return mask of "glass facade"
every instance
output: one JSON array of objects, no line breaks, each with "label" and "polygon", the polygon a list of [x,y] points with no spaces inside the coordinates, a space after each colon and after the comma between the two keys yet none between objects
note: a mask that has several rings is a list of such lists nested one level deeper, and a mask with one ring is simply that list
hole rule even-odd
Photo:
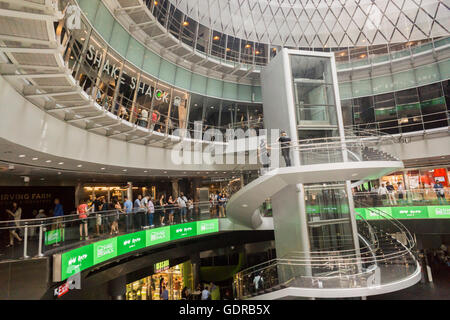
[{"label": "glass facade", "polygon": [[[262,128],[262,105],[215,98],[213,96],[224,96],[248,98],[249,93],[238,85],[225,90],[223,82],[211,79],[202,84],[200,76],[192,76],[192,81],[199,83],[190,85],[193,91],[199,91],[212,96],[196,94],[170,85],[161,79],[170,79],[172,74],[176,73],[176,77],[169,82],[181,82],[183,77],[188,77],[190,81],[191,75],[184,75],[178,70],[172,70],[174,66],[162,60],[158,72],[160,79],[152,76],[145,71],[152,71],[153,65],[157,56],[148,51],[139,56],[140,62],[136,60],[136,49],[139,53],[138,43],[129,38],[130,43],[121,49],[122,43],[117,43],[113,50],[89,25],[86,20],[82,18],[82,29],[71,32],[64,56],[65,60],[82,89],[107,111],[111,112],[120,118],[142,127],[164,134],[171,134],[178,128],[191,130],[190,135],[194,135],[195,122],[199,121],[203,132],[211,128],[219,128],[224,134],[226,129],[239,128],[246,130],[250,128]],[[143,65],[143,71],[134,65],[136,65]]]},{"label": "glass facade", "polygon": [[448,80],[443,82],[439,82],[432,84],[415,88],[377,95],[359,98],[342,100],[342,107],[344,115],[344,124],[348,127],[354,127],[360,129],[373,129],[392,134],[405,133],[415,131],[449,126],[450,96],[450,84]]}]

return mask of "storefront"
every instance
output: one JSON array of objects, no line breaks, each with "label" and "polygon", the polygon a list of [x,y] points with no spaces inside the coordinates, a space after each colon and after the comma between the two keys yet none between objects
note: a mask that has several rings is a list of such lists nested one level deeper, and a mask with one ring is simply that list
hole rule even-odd
[{"label": "storefront", "polygon": [[168,291],[169,300],[180,300],[183,287],[189,282],[190,275],[185,273],[191,268],[188,268],[187,263],[180,264],[170,268],[168,259],[159,263],[155,264],[154,268],[155,274],[126,285],[126,300],[161,300],[162,289],[164,285]]},{"label": "storefront", "polygon": [[[402,182],[406,190],[406,195],[409,200],[423,201],[432,204],[439,202],[437,196],[435,185],[438,181],[442,185],[446,200],[450,201],[450,167],[428,167],[424,168],[414,168],[396,172],[380,178],[379,183],[384,183],[385,185],[388,181],[398,191],[398,182]],[[376,181],[373,186],[378,187],[376,185]]]}]

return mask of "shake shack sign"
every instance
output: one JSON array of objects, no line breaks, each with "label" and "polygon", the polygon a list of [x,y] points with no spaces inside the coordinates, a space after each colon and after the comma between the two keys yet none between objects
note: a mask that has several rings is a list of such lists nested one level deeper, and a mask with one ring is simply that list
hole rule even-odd
[{"label": "shake shack sign", "polygon": [[[165,103],[169,103],[170,99],[170,93],[162,90],[153,88],[152,86],[142,82],[137,83],[137,78],[133,76],[129,76],[124,68],[122,72],[122,75],[119,81],[121,87],[126,85],[129,89],[133,90],[137,89],[139,95],[144,95],[150,98],[154,97],[158,101]],[[102,67],[102,58],[103,54],[102,51],[98,50],[91,44],[88,48],[86,56],[86,60],[90,63],[92,67],[102,68],[102,74],[106,74],[113,78],[117,80],[120,74],[120,66],[113,63],[107,58],[104,62]],[[174,96],[174,104],[179,105],[183,99],[178,96]]]}]

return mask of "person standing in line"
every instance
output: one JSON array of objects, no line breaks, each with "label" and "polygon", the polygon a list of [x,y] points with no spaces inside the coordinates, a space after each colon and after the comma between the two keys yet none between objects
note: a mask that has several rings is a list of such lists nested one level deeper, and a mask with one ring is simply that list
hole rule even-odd
[{"label": "person standing in line", "polygon": [[134,203],[135,222],[135,225],[136,229],[140,229],[142,225],[141,216],[142,210],[141,212],[142,204],[141,206],[142,195],[139,194],[135,200]]},{"label": "person standing in line", "polygon": [[174,219],[175,203],[176,203],[173,199],[172,195],[170,195],[168,200],[169,214],[169,224],[172,225],[174,224]]},{"label": "person standing in line", "polygon": [[290,167],[291,166],[290,153],[291,138],[287,136],[287,134],[285,130],[281,131],[281,135],[278,140],[278,141],[280,144],[281,152],[283,157],[286,164],[286,167]]},{"label": "person standing in line", "polygon": [[224,202],[225,200],[222,194],[223,193],[219,193],[218,198],[219,217],[219,218],[223,218],[225,217],[224,208]]},{"label": "person standing in line", "polygon": [[389,183],[391,182],[387,182],[386,185],[386,187],[388,194],[389,201],[390,205],[397,205],[397,202],[395,196],[395,190],[394,186]]},{"label": "person standing in line", "polygon": [[193,201],[191,197],[189,197],[188,202],[188,220],[193,221],[193,214],[194,206]]},{"label": "person standing in line", "polygon": [[148,209],[149,227],[151,228],[155,227],[154,224],[154,217],[155,209],[153,201],[154,201],[151,197],[148,202]]},{"label": "person standing in line", "polygon": [[102,198],[100,197],[95,197],[93,203],[93,210],[96,214],[96,235],[99,236],[100,236],[100,230],[102,234],[104,232],[102,222],[101,212],[100,214],[102,203]]},{"label": "person standing in line", "polygon": [[126,231],[129,232],[132,228],[132,218],[133,204],[131,200],[126,196],[124,198],[124,210],[126,215],[125,219],[126,223]]},{"label": "person standing in line", "polygon": [[187,204],[186,204],[188,201],[183,192],[181,192],[179,197],[177,199],[177,203],[180,209],[181,222],[188,222],[186,218],[187,212]]},{"label": "person standing in line", "polygon": [[147,195],[145,195],[141,201],[141,207],[143,220],[142,218],[142,228],[146,228],[147,226],[147,220],[148,206],[148,202],[149,196]]},{"label": "person standing in line", "polygon": [[8,246],[6,247],[10,247],[14,245],[14,238],[16,238],[20,243],[24,240],[18,235],[19,231],[20,223],[18,222],[21,218],[22,210],[20,206],[19,206],[17,202],[13,202],[12,206],[12,210],[7,209],[6,212],[10,218],[10,220],[14,220],[14,223],[11,224],[11,226],[15,226],[16,228],[12,228],[9,230],[9,234],[10,242]]},{"label": "person standing in line", "polygon": [[87,218],[90,210],[91,210],[86,203],[86,200],[82,200],[77,208],[77,213],[80,219],[80,229],[79,227],[80,233],[80,240],[83,240],[83,225],[84,227],[85,240],[89,240],[88,233],[88,223]]},{"label": "person standing in line", "polygon": [[165,220],[166,210],[167,204],[165,200],[165,195],[163,194],[162,193],[159,200],[160,210],[160,225],[163,226],[165,225],[164,220]]},{"label": "person standing in line", "polygon": [[116,213],[112,215],[112,219],[111,230],[110,235],[117,234],[119,233],[118,224],[119,218],[119,214],[124,212],[121,207],[120,202],[116,199],[113,200],[114,206],[115,210],[116,208]]}]

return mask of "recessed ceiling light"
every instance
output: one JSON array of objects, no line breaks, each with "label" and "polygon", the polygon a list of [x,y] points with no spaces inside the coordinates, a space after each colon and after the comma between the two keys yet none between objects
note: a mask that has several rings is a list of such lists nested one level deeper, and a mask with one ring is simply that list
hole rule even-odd
[{"label": "recessed ceiling light", "polygon": [[123,172],[126,172],[127,170],[128,169],[123,169]]},{"label": "recessed ceiling light", "polygon": [[147,173],[149,171],[145,170],[144,173]]},{"label": "recessed ceiling light", "polygon": [[101,167],[101,170],[105,170],[104,166],[102,169]]},{"label": "recessed ceiling light", "polygon": [[164,173],[167,173],[167,171],[164,171]]},{"label": "recessed ceiling light", "polygon": [[38,159],[39,158],[36,157],[32,158],[33,161],[38,160]]},{"label": "recessed ceiling light", "polygon": [[41,181],[45,180],[45,178],[40,178]]},{"label": "recessed ceiling light", "polygon": [[78,165],[76,166],[80,168],[83,166],[80,164]]},{"label": "recessed ceiling light", "polygon": [[61,175],[63,173],[59,172],[58,171],[58,175]]},{"label": "recessed ceiling light", "polygon": [[64,164],[64,162],[60,162],[57,164],[62,165]]},{"label": "recessed ceiling light", "polygon": [[19,155],[20,158],[24,158],[26,156],[22,154],[23,155]]},{"label": "recessed ceiling light", "polygon": [[51,163],[53,161],[51,160],[46,160],[46,163]]}]

